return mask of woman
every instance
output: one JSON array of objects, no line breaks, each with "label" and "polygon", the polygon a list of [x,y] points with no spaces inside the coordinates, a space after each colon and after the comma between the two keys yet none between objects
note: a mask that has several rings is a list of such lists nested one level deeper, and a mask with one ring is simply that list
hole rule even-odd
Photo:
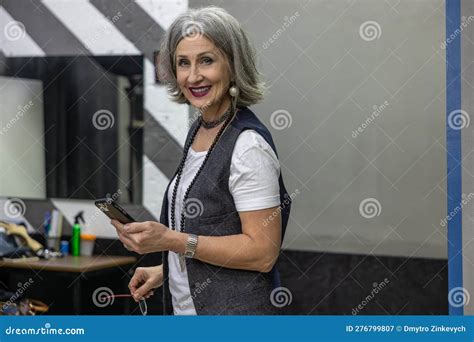
[{"label": "woman", "polygon": [[235,18],[221,8],[208,7],[189,11],[176,19],[167,32],[160,50],[159,74],[174,100],[198,108],[200,115],[190,128],[186,141],[181,162],[165,193],[160,222],[143,222],[124,225],[112,220],[125,247],[140,254],[163,251],[163,264],[155,267],[138,268],[128,285],[135,300],[153,295],[153,289],[163,285],[163,302],[165,314],[185,315],[206,314],[277,314],[271,298],[272,290],[280,284],[275,265],[287,223],[291,202],[283,183],[276,151],[269,131],[247,107],[263,99],[263,88],[255,62],[255,54],[246,35]]}]

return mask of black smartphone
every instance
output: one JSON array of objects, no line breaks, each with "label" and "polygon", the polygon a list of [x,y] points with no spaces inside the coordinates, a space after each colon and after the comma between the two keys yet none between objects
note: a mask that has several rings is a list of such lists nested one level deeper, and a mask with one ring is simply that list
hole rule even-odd
[{"label": "black smartphone", "polygon": [[115,219],[124,224],[129,223],[136,222],[131,215],[128,214],[125,209],[124,209],[114,201],[108,197],[104,199],[96,199],[95,204],[98,208],[100,210],[111,219]]}]

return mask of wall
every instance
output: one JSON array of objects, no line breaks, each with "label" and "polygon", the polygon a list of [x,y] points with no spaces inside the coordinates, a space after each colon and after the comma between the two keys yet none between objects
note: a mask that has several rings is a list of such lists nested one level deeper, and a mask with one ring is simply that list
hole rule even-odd
[{"label": "wall", "polygon": [[[439,46],[444,40],[444,1],[400,1],[396,3],[369,0],[357,1],[224,1],[218,3],[241,21],[258,50],[260,65],[270,88],[264,102],[254,108],[260,117],[272,130],[280,156],[282,171],[290,192],[301,191],[296,197],[284,246],[288,249],[386,255],[447,258],[446,229],[439,224],[446,212],[445,100],[442,95],[445,87],[445,51]],[[190,1],[190,7],[200,7],[214,2],[210,1]],[[360,206],[367,200],[365,217],[361,213]],[[272,114],[283,121],[272,120]]]},{"label": "wall", "polygon": [[459,203],[462,208],[462,265],[458,265],[462,269],[463,277],[463,284],[464,290],[468,292],[464,297],[465,301],[464,314],[469,315],[474,315],[474,303],[469,300],[469,294],[474,294],[474,232],[473,228],[474,224],[474,176],[473,172],[474,168],[474,127],[472,117],[474,110],[474,43],[472,39],[474,36],[474,2],[466,0],[462,0],[461,13],[466,25],[463,29],[461,40],[461,69],[463,73],[461,80],[462,94],[461,92],[463,116],[465,120],[464,126],[461,131],[462,141],[461,145],[462,153],[462,186],[465,204]]}]

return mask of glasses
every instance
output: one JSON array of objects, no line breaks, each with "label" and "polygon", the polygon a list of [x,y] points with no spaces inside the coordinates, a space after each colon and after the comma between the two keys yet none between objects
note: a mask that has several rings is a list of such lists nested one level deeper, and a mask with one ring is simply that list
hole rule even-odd
[{"label": "glasses", "polygon": [[[141,298],[138,303],[140,311],[143,316],[147,315],[147,307],[146,300],[143,298]],[[115,295],[103,296],[104,299],[115,298],[121,298],[134,297],[130,294],[119,294]]]}]

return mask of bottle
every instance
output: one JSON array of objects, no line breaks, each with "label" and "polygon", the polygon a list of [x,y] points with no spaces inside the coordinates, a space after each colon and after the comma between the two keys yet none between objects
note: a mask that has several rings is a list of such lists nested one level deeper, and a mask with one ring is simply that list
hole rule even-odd
[{"label": "bottle", "polygon": [[62,242],[61,240],[60,247],[60,252],[64,255],[68,255],[69,253],[69,241],[65,240],[63,240]]},{"label": "bottle", "polygon": [[80,255],[80,251],[81,229],[80,222],[85,223],[83,216],[84,211],[80,211],[75,217],[72,231],[71,248],[71,255],[74,256],[78,256]]}]

